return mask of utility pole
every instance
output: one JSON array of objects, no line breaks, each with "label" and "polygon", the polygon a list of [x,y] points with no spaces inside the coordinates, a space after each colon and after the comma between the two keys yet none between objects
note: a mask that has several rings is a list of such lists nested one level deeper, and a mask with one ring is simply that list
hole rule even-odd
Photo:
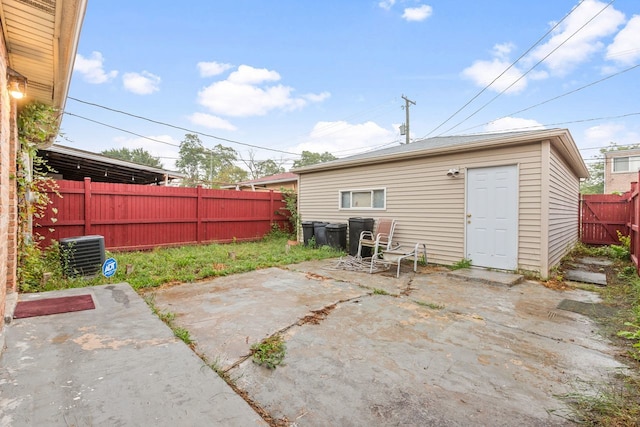
[{"label": "utility pole", "polygon": [[403,95],[401,96],[405,101],[405,105],[404,107],[406,115],[406,122],[404,127],[404,131],[406,136],[406,144],[410,144],[410,130],[409,121],[410,117],[409,110],[410,104],[416,105],[416,102],[412,101]]}]

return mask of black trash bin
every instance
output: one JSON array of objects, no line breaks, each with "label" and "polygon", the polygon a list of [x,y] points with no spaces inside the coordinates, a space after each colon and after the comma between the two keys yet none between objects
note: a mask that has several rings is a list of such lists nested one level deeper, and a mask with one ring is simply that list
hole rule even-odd
[{"label": "black trash bin", "polygon": [[329,222],[314,222],[314,234],[316,245],[316,246],[320,247],[326,245],[327,245],[326,230],[326,226]]},{"label": "black trash bin", "polygon": [[[349,254],[352,256],[356,256],[358,252],[359,241],[360,235],[362,231],[373,231],[374,219],[372,218],[368,218],[354,217],[349,219]],[[370,257],[373,255],[370,247],[363,247],[361,257]]]},{"label": "black trash bin", "polygon": [[305,245],[309,245],[309,240],[311,240],[314,236],[314,222],[312,221],[302,221],[303,237],[304,246]]},{"label": "black trash bin", "polygon": [[346,240],[347,224],[335,223],[331,223],[326,225],[325,229],[326,231],[327,244],[332,248],[342,250],[346,250]]}]

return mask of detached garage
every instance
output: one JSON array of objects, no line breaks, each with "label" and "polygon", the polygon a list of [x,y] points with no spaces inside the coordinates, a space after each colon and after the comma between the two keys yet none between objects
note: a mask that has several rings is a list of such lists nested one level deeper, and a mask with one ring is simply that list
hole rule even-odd
[{"label": "detached garage", "polygon": [[430,262],[449,265],[466,258],[475,266],[507,270],[524,270],[536,272],[545,278],[579,239],[579,180],[588,176],[588,171],[571,135],[566,128],[536,131],[469,135],[432,138],[294,170],[299,174],[299,213],[305,221],[347,222],[350,217],[394,218],[398,221],[393,239],[403,243],[425,242]]}]

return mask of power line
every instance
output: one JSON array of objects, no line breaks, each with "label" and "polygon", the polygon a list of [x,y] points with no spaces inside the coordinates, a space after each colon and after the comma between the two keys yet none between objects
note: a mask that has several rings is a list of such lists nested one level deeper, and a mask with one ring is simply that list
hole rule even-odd
[{"label": "power line", "polygon": [[525,108],[505,115],[496,119],[491,120],[491,121],[462,130],[463,133],[469,130],[482,126],[489,124],[498,120],[512,116],[532,109],[550,102],[554,101],[558,99],[580,91],[587,88],[632,70],[636,68],[640,67],[640,64],[638,64],[625,69],[613,74],[570,91],[533,105]]},{"label": "power line", "polygon": [[[612,0],[584,24],[557,46],[549,52],[549,53],[536,63],[506,88],[499,93],[490,100],[460,122],[440,134],[439,136],[444,134],[456,128],[490,104],[512,87],[529,73],[536,67],[547,59],[551,55],[570,40],[610,6],[615,0]],[[575,8],[571,11],[575,10]]]},{"label": "power line", "polygon": [[258,149],[282,153],[291,155],[300,156],[300,154],[277,149],[259,146],[213,135],[193,130],[179,126],[141,116],[98,104],[82,100],[69,96],[68,99],[88,105],[100,108],[128,116],[147,121],[153,123],[168,127],[211,138],[231,143]]},{"label": "power line", "polygon": [[427,137],[437,130],[463,110],[482,94],[500,78],[519,62],[523,58],[530,52],[543,40],[550,34],[567,18],[585,1],[582,0],[573,8],[559,21],[541,37],[528,49],[514,61],[487,85],[466,103],[446,119],[439,125],[428,133],[423,138]]},{"label": "power line", "polygon": [[69,112],[65,110],[63,114],[75,117],[94,123],[126,133],[142,138],[152,141],[171,146],[179,148],[179,144],[176,144],[156,139],[149,137],[121,128],[111,125],[92,119]]}]

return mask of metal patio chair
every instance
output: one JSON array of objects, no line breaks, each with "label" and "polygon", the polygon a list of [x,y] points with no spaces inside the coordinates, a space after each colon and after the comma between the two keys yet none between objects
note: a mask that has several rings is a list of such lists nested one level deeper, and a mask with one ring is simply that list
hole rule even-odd
[{"label": "metal patio chair", "polygon": [[365,230],[361,232],[359,240],[357,258],[362,259],[362,248],[367,247],[372,248],[372,259],[370,267],[370,273],[373,272],[374,261],[379,255],[381,251],[390,250],[394,247],[393,240],[393,234],[395,229],[396,223],[395,219],[385,218],[379,218],[374,231]]}]

